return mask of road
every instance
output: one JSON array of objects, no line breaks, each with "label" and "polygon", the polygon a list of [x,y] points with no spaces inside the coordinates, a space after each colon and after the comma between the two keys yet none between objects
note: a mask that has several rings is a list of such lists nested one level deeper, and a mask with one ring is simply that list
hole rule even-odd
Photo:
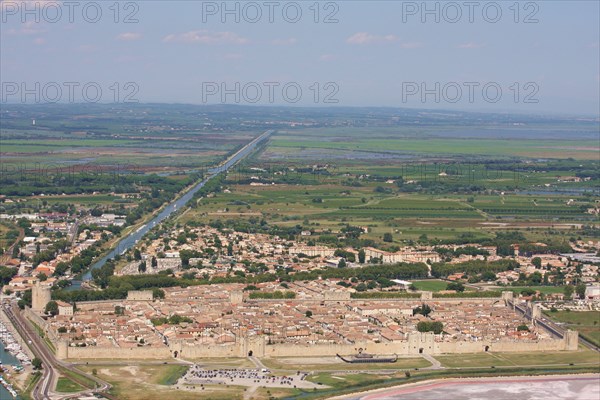
[{"label": "road", "polygon": [[80,289],[82,281],[91,279],[91,270],[99,268],[105,264],[107,260],[112,258],[130,249],[149,231],[176,211],[183,208],[193,197],[209,180],[227,171],[252,152],[258,144],[269,138],[274,132],[274,130],[268,130],[247,144],[225,161],[213,168],[209,169],[204,179],[188,190],[184,192],[170,203],[163,208],[158,214],[139,229],[130,233],[122,238],[116,245],[114,249],[91,266],[90,270],[84,274],[81,280],[73,280],[73,285],[66,290],[71,290]]},{"label": "road", "polygon": [[[563,338],[565,333],[565,329],[554,322],[544,317],[540,319],[536,318],[536,322],[554,335],[560,338]],[[509,306],[514,306],[516,310],[523,314],[526,319],[532,320],[531,314],[528,308],[512,302],[508,302]],[[600,348],[591,342],[579,335],[579,343],[590,349],[595,351],[600,352]]]},{"label": "road", "polygon": [[[30,348],[36,357],[42,361],[42,377],[38,382],[32,393],[34,399],[38,400],[55,399],[59,399],[67,397],[72,397],[73,393],[66,395],[53,393],[57,381],[60,374],[60,368],[69,370],[77,374],[84,375],[71,365],[63,362],[56,359],[54,355],[45,344],[43,340],[21,314],[16,302],[12,302],[10,306],[4,308],[6,314],[15,328],[19,333],[24,341],[28,343]],[[93,395],[95,393],[105,392],[109,390],[111,386],[107,383],[95,377],[86,374],[85,376],[97,383],[97,388],[83,391],[79,394]]]}]

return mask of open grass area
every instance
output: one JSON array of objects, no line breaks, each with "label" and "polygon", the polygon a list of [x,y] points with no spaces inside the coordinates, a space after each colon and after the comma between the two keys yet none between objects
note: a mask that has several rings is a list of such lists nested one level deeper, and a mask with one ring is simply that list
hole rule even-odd
[{"label": "open grass area", "polygon": [[252,400],[261,400],[282,399],[289,398],[298,395],[302,393],[300,390],[296,389],[274,388],[258,388],[252,397]]},{"label": "open grass area", "polygon": [[490,353],[478,353],[476,354],[463,354],[447,355],[435,356],[436,359],[441,362],[442,366],[449,368],[465,368],[480,367],[503,366],[513,365],[508,360],[499,358]]},{"label": "open grass area", "polygon": [[338,373],[320,372],[316,374],[308,376],[306,379],[313,382],[336,389],[340,389],[352,386],[359,388],[364,385],[375,383],[377,380],[383,382],[391,378],[404,377],[404,372],[400,373],[384,374],[374,374],[360,373],[356,374],[348,373]]},{"label": "open grass area", "polygon": [[28,400],[33,399],[32,393],[39,380],[41,379],[42,375],[40,371],[36,371],[29,377],[27,383],[26,381],[25,389],[21,392],[21,396],[24,400]]},{"label": "open grass area", "polygon": [[411,281],[416,286],[418,290],[437,292],[439,291],[446,290],[447,284],[449,283],[441,280],[423,280],[419,281]]},{"label": "open grass area", "polygon": [[79,368],[84,371],[90,373],[95,370],[98,377],[112,384],[111,394],[121,400],[163,400],[167,398],[190,400],[201,398],[207,398],[220,400],[235,399],[241,399],[243,395],[243,388],[229,387],[221,385],[205,386],[205,390],[189,391],[182,388],[172,387],[176,380],[186,370],[188,366],[159,364],[145,365],[109,365],[101,364],[97,365],[89,364]]},{"label": "open grass area", "polygon": [[576,364],[587,364],[591,363],[600,366],[600,354],[591,350],[586,349],[573,352],[564,352],[548,353],[544,352],[532,353],[502,353],[500,356],[519,366],[550,365],[571,363]]},{"label": "open grass area", "polygon": [[546,315],[558,322],[565,323],[569,325],[581,325],[585,326],[588,325],[597,326],[600,331],[600,312],[594,311],[558,311],[556,312],[547,312]]},{"label": "open grass area", "polygon": [[89,378],[78,371],[69,370],[65,368],[61,368],[61,374],[72,381],[79,382],[79,384],[84,386],[87,388],[95,388],[97,385],[95,381]]},{"label": "open grass area", "polygon": [[65,377],[59,377],[57,383],[56,387],[56,391],[62,393],[72,393],[81,391],[85,389],[84,387],[73,381]]},{"label": "open grass area", "polygon": [[287,370],[318,371],[332,371],[341,370],[345,371],[360,370],[383,370],[406,369],[423,368],[432,365],[423,358],[400,358],[394,363],[366,364],[351,364],[342,362],[332,357],[323,357],[320,361],[313,358],[307,358],[291,357],[289,358],[268,358],[261,360],[266,367],[273,369]]},{"label": "open grass area", "polygon": [[546,312],[545,314],[550,318],[560,323],[565,324],[566,327],[579,332],[581,336],[600,347],[600,312],[594,311],[558,311],[556,312]]},{"label": "open grass area", "polygon": [[195,359],[191,358],[187,359],[201,365],[205,368],[215,369],[224,368],[255,368],[255,365],[247,358],[205,358]]},{"label": "open grass area", "polygon": [[587,349],[574,352],[547,352],[525,353],[497,353],[493,352],[485,353],[447,355],[435,356],[436,359],[441,362],[443,366],[451,368],[497,367],[520,366],[540,366],[567,365],[571,363],[576,364],[595,364],[600,366],[600,355],[596,352]]},{"label": "open grass area", "polygon": [[177,365],[173,365],[166,368],[166,370],[162,375],[157,381],[158,384],[163,385],[174,385],[178,380],[180,378],[185,374],[189,367],[185,366]]}]

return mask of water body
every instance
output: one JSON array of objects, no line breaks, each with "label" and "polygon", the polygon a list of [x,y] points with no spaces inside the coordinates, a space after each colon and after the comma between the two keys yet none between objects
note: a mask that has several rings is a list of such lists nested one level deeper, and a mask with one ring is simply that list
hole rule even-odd
[{"label": "water body", "polygon": [[468,382],[453,381],[449,382],[441,382],[412,387],[399,387],[374,393],[344,397],[345,399],[360,400],[437,400],[446,398],[456,400],[540,400],[557,399],[598,400],[600,396],[600,381],[597,375],[593,376],[538,377],[522,377],[475,380]]},{"label": "water body", "polygon": [[170,216],[174,212],[184,207],[187,203],[210,179],[226,171],[251,153],[259,143],[267,139],[274,131],[271,130],[264,133],[230,158],[226,162],[215,168],[209,169],[206,178],[197,184],[182,196],[169,204],[156,216],[139,229],[131,233],[120,240],[115,248],[91,266],[90,270],[84,274],[80,280],[73,280],[72,285],[66,290],[73,290],[80,289],[82,281],[91,279],[91,271],[101,267],[110,259],[125,252],[133,247],[144,235],[161,222]]},{"label": "water body", "polygon": [[575,188],[565,189],[543,190],[519,190],[515,191],[516,194],[523,195],[572,195],[576,196],[586,194],[586,193],[591,194],[598,194],[598,188],[588,187],[590,188]]},{"label": "water body", "polygon": [[[0,360],[3,366],[21,365],[20,363],[13,355],[6,351],[4,351],[4,345],[0,340]],[[13,399],[12,395],[0,384],[0,400],[4,400]],[[15,373],[11,371],[11,375]],[[12,370],[12,368],[9,369]]]}]

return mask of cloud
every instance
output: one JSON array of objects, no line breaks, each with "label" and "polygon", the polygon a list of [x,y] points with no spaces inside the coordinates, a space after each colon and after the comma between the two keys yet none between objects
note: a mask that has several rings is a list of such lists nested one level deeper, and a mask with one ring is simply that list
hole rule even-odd
[{"label": "cloud", "polygon": [[295,38],[289,38],[285,39],[274,39],[271,43],[274,45],[292,45],[297,43],[297,39]]},{"label": "cloud", "polygon": [[473,42],[469,42],[467,43],[460,44],[456,47],[463,49],[472,49],[481,48],[485,46],[482,44],[477,43]]},{"label": "cloud", "polygon": [[336,59],[336,56],[333,54],[322,54],[319,59],[322,61],[331,61]]},{"label": "cloud", "polygon": [[244,44],[249,43],[249,40],[236,34],[236,33],[228,31],[220,32],[213,32],[205,30],[200,30],[196,31],[191,31],[179,34],[168,34],[162,41],[165,43],[177,42],[182,43],[217,44]]},{"label": "cloud", "polygon": [[400,46],[405,49],[413,49],[423,47],[423,44],[419,42],[402,42]]},{"label": "cloud", "polygon": [[46,39],[39,37],[41,38],[38,38],[34,39],[33,43],[37,45],[42,45],[46,43]]},{"label": "cloud", "polygon": [[89,44],[82,44],[77,47],[77,51],[85,53],[90,53],[96,51],[96,46]]},{"label": "cloud", "polygon": [[[47,3],[59,3],[55,0],[22,0],[18,1],[12,0],[0,0],[0,13],[7,12],[9,16],[17,19],[21,18],[19,10],[25,9],[30,10],[39,10]],[[15,10],[19,11],[15,14]]]},{"label": "cloud", "polygon": [[40,24],[33,21],[28,21],[19,25],[21,25],[19,29],[15,29],[13,28],[8,30],[6,34],[13,35],[17,35],[21,36],[21,35],[25,36],[42,34],[46,32],[45,30],[40,28]]},{"label": "cloud", "polygon": [[143,34],[132,32],[126,32],[122,33],[117,36],[117,40],[124,41],[133,41],[141,39],[142,35]]},{"label": "cloud", "polygon": [[382,43],[386,43],[395,42],[399,41],[399,38],[393,34],[381,36],[382,35],[376,35],[365,32],[358,32],[351,36],[347,39],[347,43],[361,45],[365,44]]},{"label": "cloud", "polygon": [[224,59],[229,60],[238,60],[244,57],[242,56],[244,55],[237,53],[228,53],[223,56]]}]

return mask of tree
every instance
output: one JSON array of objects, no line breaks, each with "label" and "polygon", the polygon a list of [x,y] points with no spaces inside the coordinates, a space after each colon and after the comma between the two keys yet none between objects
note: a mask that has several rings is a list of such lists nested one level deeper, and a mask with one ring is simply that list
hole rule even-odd
[{"label": "tree", "polygon": [[539,269],[540,269],[542,265],[542,261],[540,257],[534,257],[531,261],[534,266]]},{"label": "tree", "polygon": [[575,289],[573,285],[566,285],[564,288],[564,294],[566,298],[572,298],[572,296],[574,292]]},{"label": "tree", "polygon": [[586,285],[582,283],[580,284],[579,284],[575,287],[575,291],[580,299],[585,299]]},{"label": "tree", "polygon": [[50,315],[54,316],[58,314],[58,305],[56,301],[52,300],[48,302],[45,308],[46,315],[47,314],[51,314]]},{"label": "tree", "polygon": [[307,310],[305,314],[305,315],[307,318],[311,318],[313,314],[312,311],[308,310]]},{"label": "tree", "polygon": [[386,242],[390,243],[393,242],[393,237],[391,233],[387,232],[383,234],[383,241]]},{"label": "tree", "polygon": [[527,325],[523,324],[522,324],[517,327],[517,331],[529,331],[529,327]]},{"label": "tree", "polygon": [[365,283],[360,283],[355,287],[356,291],[361,292],[363,292],[367,290],[367,287]]},{"label": "tree", "polygon": [[417,324],[417,330],[420,332],[432,332],[435,334],[441,334],[443,331],[443,323],[439,321],[430,322],[428,321],[422,321]]},{"label": "tree", "polygon": [[64,326],[62,326],[58,328],[58,333],[67,333],[67,328]]},{"label": "tree", "polygon": [[358,262],[362,264],[364,264],[366,259],[366,255],[364,249],[360,249],[358,253]]},{"label": "tree", "polygon": [[443,331],[443,323],[439,321],[434,321],[431,325],[431,330],[436,334],[441,334]]},{"label": "tree", "polygon": [[458,282],[450,282],[452,283],[448,283],[446,290],[454,290],[457,292],[464,292],[465,288],[464,285]]},{"label": "tree", "polygon": [[337,267],[340,268],[345,268],[347,265],[346,260],[343,258],[341,258],[338,263]]},{"label": "tree", "polygon": [[413,315],[420,314],[427,317],[432,311],[431,307],[428,305],[424,303],[422,305],[417,307],[413,309]]},{"label": "tree", "polygon": [[484,281],[492,281],[496,280],[496,274],[490,271],[486,271],[482,273],[481,278]]},{"label": "tree", "polygon": [[38,370],[42,369],[42,362],[39,358],[35,357],[32,361],[32,365],[34,368],[34,370]]},{"label": "tree", "polygon": [[63,262],[59,262],[56,266],[53,275],[56,276],[63,276],[69,268],[69,266],[67,263]]},{"label": "tree", "polygon": [[543,279],[543,278],[540,272],[536,271],[529,276],[529,284],[533,286],[539,285],[542,283]]},{"label": "tree", "polygon": [[137,260],[141,260],[141,254],[140,250],[136,248],[134,251],[134,259]]},{"label": "tree", "polygon": [[38,280],[42,282],[47,280],[48,278],[48,276],[44,273],[42,273],[44,272],[40,273],[36,276]]}]

